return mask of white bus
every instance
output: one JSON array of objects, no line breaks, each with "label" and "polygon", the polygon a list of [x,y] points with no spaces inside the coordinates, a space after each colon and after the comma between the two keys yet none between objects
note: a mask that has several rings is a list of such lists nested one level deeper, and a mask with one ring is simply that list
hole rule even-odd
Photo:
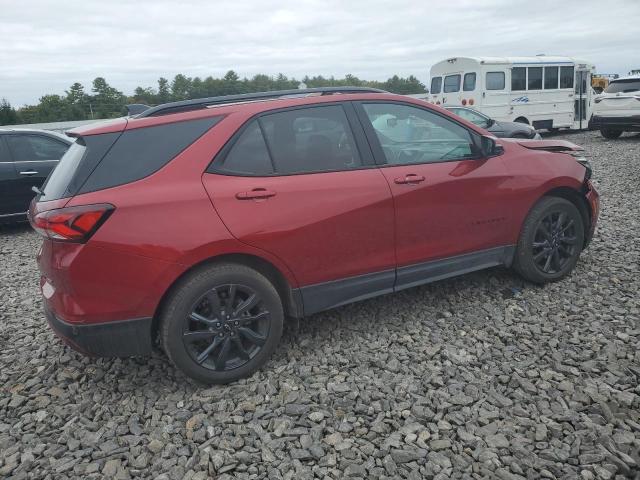
[{"label": "white bus", "polygon": [[589,63],[571,58],[541,55],[530,57],[459,57],[446,59],[433,65],[430,72],[431,78],[430,96],[432,102],[437,104],[469,106],[497,120],[527,123],[538,129],[554,130],[559,128],[586,129],[590,118],[594,93],[591,84],[591,76],[595,67]]}]

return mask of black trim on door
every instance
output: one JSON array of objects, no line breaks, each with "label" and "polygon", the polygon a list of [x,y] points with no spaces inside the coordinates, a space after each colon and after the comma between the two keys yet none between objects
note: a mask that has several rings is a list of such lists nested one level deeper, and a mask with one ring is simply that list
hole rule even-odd
[{"label": "black trim on door", "polygon": [[507,267],[511,266],[515,254],[516,246],[508,245],[437,260],[401,267],[394,270],[389,270],[356,276],[308,286],[298,289],[303,303],[303,311],[305,316],[351,303],[389,293],[488,268],[501,265]]}]

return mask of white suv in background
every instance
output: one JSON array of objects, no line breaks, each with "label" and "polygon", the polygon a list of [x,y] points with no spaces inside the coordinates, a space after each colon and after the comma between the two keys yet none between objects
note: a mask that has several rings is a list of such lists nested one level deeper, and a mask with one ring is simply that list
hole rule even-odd
[{"label": "white suv in background", "polygon": [[613,79],[604,92],[596,97],[590,128],[600,130],[603,137],[610,139],[618,138],[623,132],[640,131],[640,76]]}]

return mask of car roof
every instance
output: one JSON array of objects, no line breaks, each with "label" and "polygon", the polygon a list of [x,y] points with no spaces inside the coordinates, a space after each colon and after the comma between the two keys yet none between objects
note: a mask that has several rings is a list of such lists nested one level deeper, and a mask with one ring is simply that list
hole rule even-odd
[{"label": "car roof", "polygon": [[0,127],[0,134],[6,134],[27,133],[34,134],[32,133],[41,134],[54,137],[63,141],[67,143],[72,143],[73,140],[62,134],[58,132],[46,130],[39,129],[17,128],[4,127]]}]

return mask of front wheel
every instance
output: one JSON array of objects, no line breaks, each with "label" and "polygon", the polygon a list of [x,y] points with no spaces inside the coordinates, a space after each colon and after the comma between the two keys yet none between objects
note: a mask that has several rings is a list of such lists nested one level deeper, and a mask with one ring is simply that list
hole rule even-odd
[{"label": "front wheel", "polygon": [[624,133],[620,130],[605,129],[601,129],[600,131],[602,136],[607,139],[614,139],[618,138]]},{"label": "front wheel", "polygon": [[525,279],[541,284],[561,279],[570,273],[576,265],[584,243],[584,225],[582,217],[576,206],[567,200],[556,197],[543,197],[531,210],[524,223],[518,243],[514,263],[515,268]]},{"label": "front wheel", "polygon": [[218,264],[196,271],[181,281],[169,296],[161,315],[161,339],[165,352],[174,365],[188,376],[200,382],[211,384],[227,383],[248,376],[265,363],[274,351],[282,334],[284,315],[281,299],[271,282],[261,274],[243,265],[233,264]]}]

